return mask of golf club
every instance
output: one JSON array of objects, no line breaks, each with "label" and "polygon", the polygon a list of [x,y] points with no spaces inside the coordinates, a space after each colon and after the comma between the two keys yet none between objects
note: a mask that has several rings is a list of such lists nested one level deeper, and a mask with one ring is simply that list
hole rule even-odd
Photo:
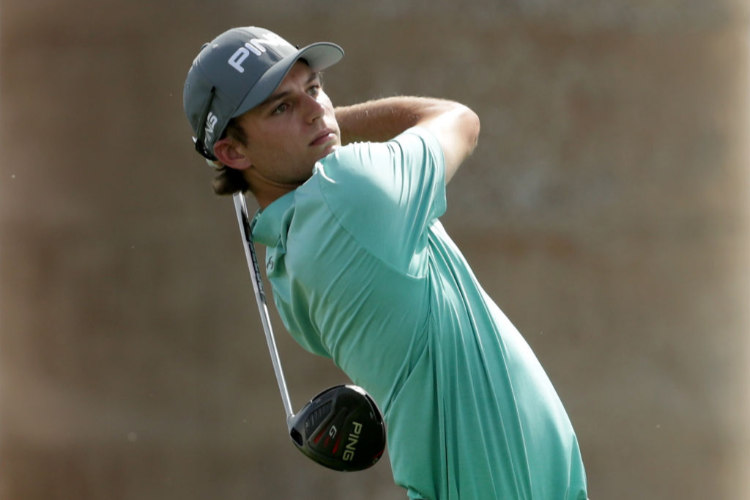
[{"label": "golf club", "polygon": [[377,463],[384,451],[386,443],[386,427],[381,413],[375,402],[365,390],[355,385],[340,385],[329,388],[313,398],[295,415],[293,411],[274,337],[252,237],[252,228],[249,220],[245,198],[242,193],[235,193],[233,197],[244,248],[252,280],[259,311],[286,415],[289,434],[293,442],[300,451],[314,461],[328,468],[339,471],[357,471],[366,469]]}]

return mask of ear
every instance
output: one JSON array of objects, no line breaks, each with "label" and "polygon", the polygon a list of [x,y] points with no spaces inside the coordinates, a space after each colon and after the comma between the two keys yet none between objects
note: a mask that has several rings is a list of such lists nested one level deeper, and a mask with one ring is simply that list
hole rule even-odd
[{"label": "ear", "polygon": [[244,149],[239,149],[236,143],[228,137],[227,137],[216,142],[214,146],[214,153],[220,162],[228,167],[240,170],[245,170],[251,166],[251,163],[249,159],[246,155]]}]

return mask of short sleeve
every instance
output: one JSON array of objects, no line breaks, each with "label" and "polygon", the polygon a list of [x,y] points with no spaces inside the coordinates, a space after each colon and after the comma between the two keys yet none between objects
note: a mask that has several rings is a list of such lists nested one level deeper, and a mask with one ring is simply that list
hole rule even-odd
[{"label": "short sleeve", "polygon": [[316,168],[316,176],[321,184],[321,191],[326,202],[341,226],[371,253],[401,271],[416,275],[420,274],[423,259],[418,258],[424,253],[427,243],[427,228],[446,211],[444,156],[440,144],[432,133],[420,126],[408,130],[392,140],[384,143],[357,143],[341,148],[320,162]]}]

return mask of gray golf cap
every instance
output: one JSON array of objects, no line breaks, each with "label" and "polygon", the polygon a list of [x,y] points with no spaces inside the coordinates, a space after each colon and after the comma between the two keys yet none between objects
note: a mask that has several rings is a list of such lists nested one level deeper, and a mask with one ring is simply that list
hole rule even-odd
[{"label": "gray golf cap", "polygon": [[197,151],[209,160],[215,160],[213,147],[232,118],[239,116],[265,101],[275,90],[298,59],[305,59],[313,71],[321,71],[337,63],[344,55],[342,48],[337,45],[326,42],[315,43],[299,49],[272,32],[259,27],[243,27],[228,30],[203,47],[190,68],[185,82],[183,100],[184,110],[196,136],[194,140]]}]

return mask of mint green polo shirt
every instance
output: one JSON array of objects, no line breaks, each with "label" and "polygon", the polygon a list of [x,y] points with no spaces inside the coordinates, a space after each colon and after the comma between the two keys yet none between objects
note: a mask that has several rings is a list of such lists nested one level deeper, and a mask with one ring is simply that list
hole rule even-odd
[{"label": "mint green polo shirt", "polygon": [[256,216],[253,239],[267,247],[266,267],[276,307],[291,336],[309,352],[332,359],[354,383],[366,389],[381,407],[388,427],[388,446],[395,483],[407,489],[411,499],[446,500],[586,500],[586,479],[576,437],[557,394],[528,344],[479,284],[466,261],[437,218],[446,211],[444,158],[438,141],[428,130],[416,127],[385,143],[359,143],[342,147],[316,164],[312,177],[302,186],[274,202]]}]

